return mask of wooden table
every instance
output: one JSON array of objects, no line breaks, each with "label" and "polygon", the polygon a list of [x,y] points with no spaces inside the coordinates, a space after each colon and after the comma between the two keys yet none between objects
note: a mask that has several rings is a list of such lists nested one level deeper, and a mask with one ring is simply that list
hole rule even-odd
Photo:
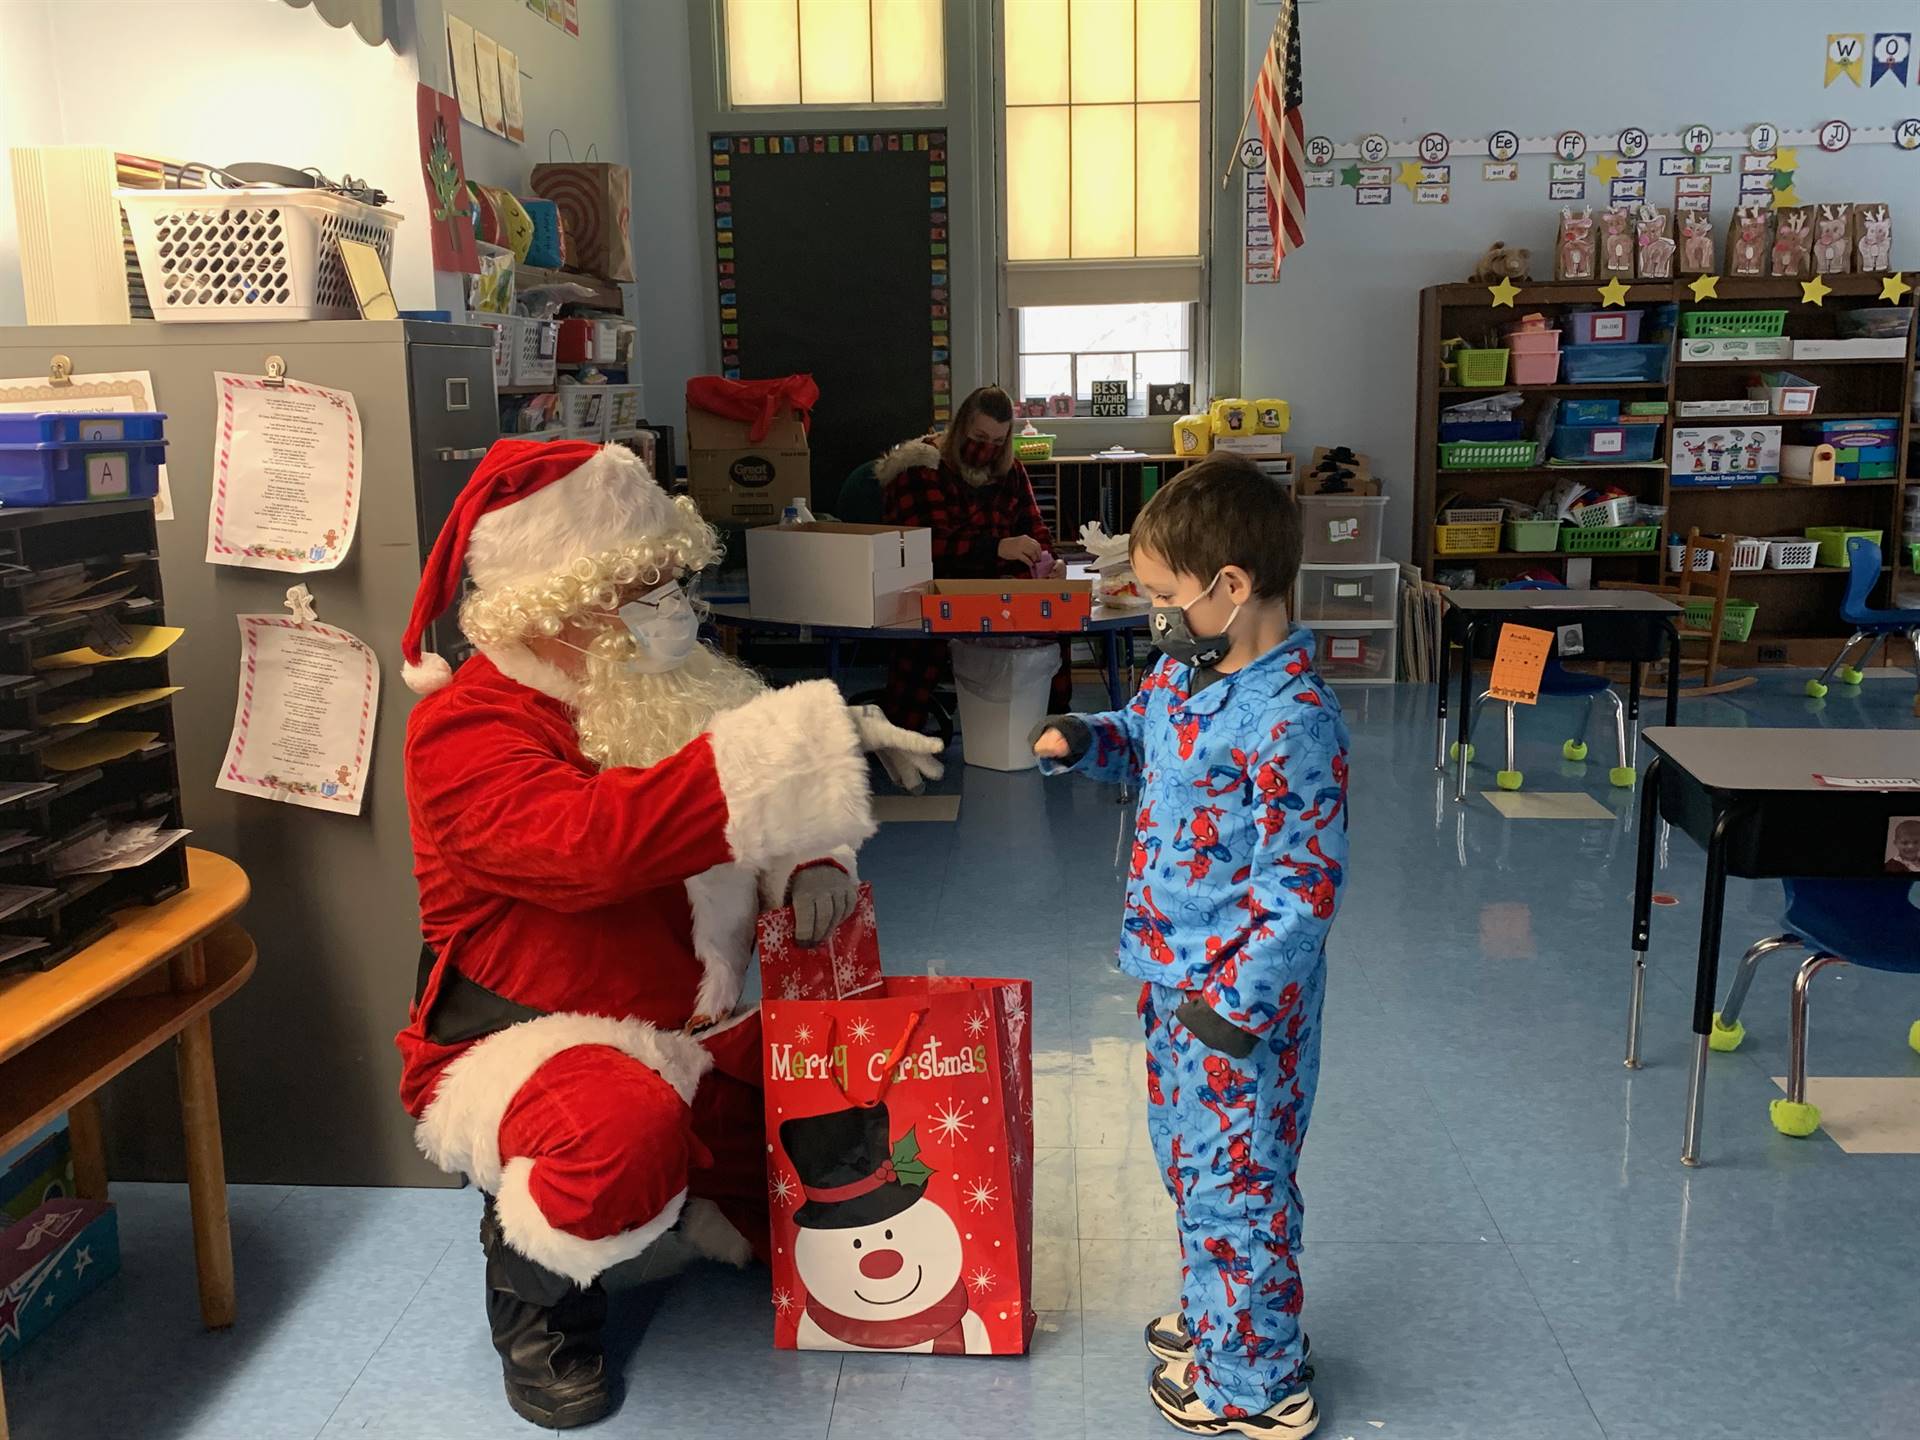
[{"label": "wooden table", "polygon": [[[1557,631],[1566,626],[1581,626],[1583,649],[1569,660],[1629,662],[1630,668],[1627,721],[1630,748],[1636,746],[1643,665],[1667,657],[1673,675],[1678,676],[1680,645],[1676,624],[1681,608],[1671,599],[1644,591],[1549,589],[1445,590],[1436,678],[1436,771],[1445,771],[1449,669],[1454,645],[1460,649],[1459,708],[1456,801],[1465,801],[1472,725],[1474,660],[1477,640],[1497,638],[1500,624],[1507,623]],[[1677,686],[1668,684],[1666,724],[1677,725]],[[1629,764],[1638,763],[1630,750]]]},{"label": "wooden table", "polygon": [[[1698,1163],[1709,1039],[1715,1005],[1726,878],[1867,877],[1882,876],[1889,820],[1919,815],[1920,731],[1707,727],[1653,728],[1643,734],[1654,755],[1641,780],[1632,934],[1632,981],[1625,1065],[1638,1069],[1646,952],[1649,942],[1657,821],[1663,820],[1692,837],[1707,853],[1692,1022],[1694,1044],[1681,1160],[1690,1167]],[[1906,780],[1910,788],[1825,785],[1815,778]]]},{"label": "wooden table", "polygon": [[[231,919],[249,899],[249,881],[239,866],[222,856],[190,849],[188,888],[160,904],[120,911],[115,931],[48,971],[0,980],[0,1152],[64,1112],[68,1115],[77,1193],[83,1198],[106,1199],[107,1179],[97,1090],[168,1039],[179,1039],[176,1059],[201,1313],[207,1328],[229,1327],[235,1318],[235,1289],[210,1024],[211,1011],[244,984],[256,967],[256,945]],[[7,1435],[4,1396],[0,1394],[0,1440]]]}]

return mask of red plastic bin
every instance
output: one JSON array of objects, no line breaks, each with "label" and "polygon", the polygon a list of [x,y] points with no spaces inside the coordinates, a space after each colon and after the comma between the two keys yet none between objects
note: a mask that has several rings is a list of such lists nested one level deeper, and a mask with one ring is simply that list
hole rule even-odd
[{"label": "red plastic bin", "polygon": [[1521,385],[1550,384],[1557,381],[1560,367],[1560,355],[1557,349],[1543,353],[1513,353],[1511,360],[1513,383]]}]

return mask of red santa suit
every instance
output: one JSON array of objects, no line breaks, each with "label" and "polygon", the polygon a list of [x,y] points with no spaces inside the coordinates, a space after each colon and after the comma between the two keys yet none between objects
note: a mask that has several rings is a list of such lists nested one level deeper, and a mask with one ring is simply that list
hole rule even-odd
[{"label": "red santa suit", "polygon": [[476,474],[429,561],[406,644],[408,684],[427,693],[410,718],[404,763],[426,950],[410,1024],[396,1038],[405,1063],[401,1091],[427,1156],[493,1194],[506,1242],[530,1259],[580,1284],[643,1250],[680,1219],[690,1199],[711,1201],[732,1230],[701,1209],[704,1233],[689,1238],[721,1253],[766,1235],[757,1017],[737,1018],[694,1037],[683,1030],[694,1014],[726,1014],[736,998],[763,892],[777,905],[796,858],[842,853],[872,833],[866,764],[852,718],[832,684],[818,681],[767,693],[713,719],[709,731],[647,768],[599,768],[579,747],[567,676],[520,645],[485,647],[456,674],[419,648],[422,630],[455,597],[462,561],[482,594],[562,573],[577,560],[683,534],[698,516],[666,497],[627,451],[572,443],[501,442]]}]

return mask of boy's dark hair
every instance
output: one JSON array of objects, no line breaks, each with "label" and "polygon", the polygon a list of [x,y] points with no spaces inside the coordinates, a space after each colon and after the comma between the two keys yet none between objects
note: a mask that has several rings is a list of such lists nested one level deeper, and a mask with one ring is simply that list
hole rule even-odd
[{"label": "boy's dark hair", "polygon": [[1246,457],[1223,453],[1209,457],[1183,472],[1150,499],[1131,528],[1129,551],[1150,550],[1176,572],[1210,582],[1226,565],[1238,566],[1250,576],[1257,597],[1287,599],[1301,566],[1302,539],[1300,514],[1289,491]]}]

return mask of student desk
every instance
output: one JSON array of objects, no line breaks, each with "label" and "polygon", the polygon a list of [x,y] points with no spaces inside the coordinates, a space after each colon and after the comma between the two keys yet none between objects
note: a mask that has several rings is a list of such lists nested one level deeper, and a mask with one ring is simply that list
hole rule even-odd
[{"label": "student desk", "polygon": [[[886,626],[844,626],[794,623],[751,616],[745,603],[712,603],[708,615],[717,627],[782,634],[806,634],[825,641],[828,647],[827,676],[836,680],[841,670],[842,641],[962,640],[983,638],[964,632],[926,632],[917,624]],[[1122,675],[1132,672],[1134,635],[1147,629],[1148,609],[1111,610],[1096,604],[1087,630],[995,631],[990,638],[1024,637],[1057,641],[1079,637],[1098,638],[1103,644],[1105,682],[1111,706],[1118,710],[1131,697],[1123,686]]]},{"label": "student desk", "polygon": [[[1453,645],[1459,645],[1460,661],[1456,800],[1465,801],[1473,706],[1473,673],[1476,640],[1496,635],[1502,622],[1553,630],[1572,625],[1582,626],[1583,649],[1574,659],[1630,663],[1627,712],[1630,737],[1638,719],[1643,665],[1667,657],[1674,678],[1679,674],[1680,644],[1677,624],[1679,605],[1665,596],[1634,590],[1504,589],[1445,591],[1436,670],[1436,771],[1445,771],[1449,668]],[[1666,700],[1666,725],[1678,724],[1676,684],[1669,681]]]},{"label": "student desk", "polygon": [[1625,1065],[1637,1069],[1658,819],[1690,835],[1707,853],[1692,1022],[1695,1039],[1681,1162],[1697,1166],[1711,1023],[1715,1003],[1726,878],[1869,877],[1882,876],[1889,820],[1920,815],[1920,790],[1823,785],[1814,777],[1899,779],[1920,787],[1920,732],[1846,729],[1651,728],[1643,736],[1654,754],[1641,779],[1632,931],[1633,971]]},{"label": "student desk", "polygon": [[[235,1318],[235,1292],[222,1147],[213,1061],[210,1013],[250,978],[256,963],[255,943],[231,919],[249,898],[248,878],[234,862],[202,850],[188,851],[188,887],[157,905],[120,911],[114,931],[47,971],[0,979],[0,1150],[6,1149],[64,1111],[68,1114],[77,1192],[84,1198],[108,1198],[103,1138],[95,1091],[165,1041],[178,1037],[177,1069],[201,1313],[207,1328],[229,1327]],[[0,1395],[0,1440],[7,1434],[3,1399]]]}]

